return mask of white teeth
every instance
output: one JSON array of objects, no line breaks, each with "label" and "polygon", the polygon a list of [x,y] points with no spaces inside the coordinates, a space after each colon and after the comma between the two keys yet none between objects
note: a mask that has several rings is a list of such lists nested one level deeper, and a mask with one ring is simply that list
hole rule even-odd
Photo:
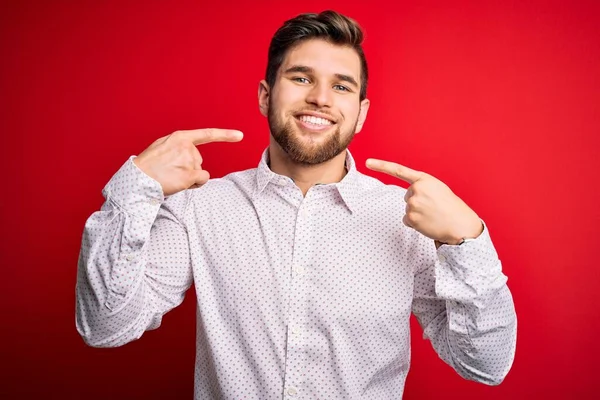
[{"label": "white teeth", "polygon": [[305,115],[301,115],[299,118],[301,121],[309,123],[315,125],[332,125],[332,122],[328,120],[323,118]]}]

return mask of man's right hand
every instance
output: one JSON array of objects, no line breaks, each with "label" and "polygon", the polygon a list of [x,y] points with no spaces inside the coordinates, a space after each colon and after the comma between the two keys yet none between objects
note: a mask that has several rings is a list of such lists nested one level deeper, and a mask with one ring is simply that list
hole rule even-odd
[{"label": "man's right hand", "polygon": [[202,169],[202,157],[196,146],[212,142],[239,142],[243,137],[242,132],[236,130],[214,129],[199,129],[193,130],[176,131],[170,135],[158,139],[134,159],[134,163],[146,174],[160,183],[162,187],[164,195],[168,196],[189,188],[196,188],[201,186],[209,180],[210,176],[208,172]]}]

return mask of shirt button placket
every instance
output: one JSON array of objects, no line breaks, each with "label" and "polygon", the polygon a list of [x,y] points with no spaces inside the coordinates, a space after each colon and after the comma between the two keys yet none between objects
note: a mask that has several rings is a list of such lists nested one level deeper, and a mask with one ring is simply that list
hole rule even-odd
[{"label": "shirt button placket", "polygon": [[306,356],[304,346],[305,335],[303,335],[307,310],[306,306],[307,300],[306,282],[304,277],[308,271],[304,265],[310,254],[310,218],[305,197],[298,210],[294,239],[292,259],[290,289],[290,305],[288,318],[287,353],[285,380],[285,392],[286,398],[300,398],[302,379],[306,363]]}]

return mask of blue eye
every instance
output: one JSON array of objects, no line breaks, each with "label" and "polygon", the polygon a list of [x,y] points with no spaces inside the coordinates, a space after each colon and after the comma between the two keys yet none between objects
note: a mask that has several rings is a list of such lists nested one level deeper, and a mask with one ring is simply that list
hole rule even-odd
[{"label": "blue eye", "polygon": [[291,79],[300,83],[309,83],[309,80],[307,78],[303,77],[296,77]]},{"label": "blue eye", "polygon": [[351,91],[348,88],[342,85],[334,85],[334,88],[338,90],[345,91]]}]

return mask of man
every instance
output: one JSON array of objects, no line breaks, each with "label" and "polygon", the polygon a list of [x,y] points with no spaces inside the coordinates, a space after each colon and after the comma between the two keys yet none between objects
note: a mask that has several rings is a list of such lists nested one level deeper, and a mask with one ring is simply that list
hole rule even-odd
[{"label": "man", "polygon": [[183,301],[185,291],[194,283],[197,295],[197,351],[195,375],[195,398],[258,399],[298,398],[311,399],[400,399],[410,364],[409,316],[413,312],[439,355],[463,377],[488,384],[500,384],[510,368],[515,352],[516,320],[512,299],[488,232],[479,217],[443,183],[428,174],[386,161],[369,160],[366,167],[393,175],[409,183],[409,189],[384,184],[358,172],[347,146],[364,124],[370,104],[366,96],[368,69],[361,46],[362,33],[355,21],[329,10],[320,14],[304,14],[286,22],[276,33],[270,45],[266,80],[260,81],[258,97],[260,112],[269,119],[270,143],[257,168],[210,180],[196,146],[213,141],[240,141],[242,132],[214,129],[180,131],[157,140],[137,157],[131,157],[104,188],[105,204],[86,223],[80,256],[77,286],[77,329],[89,345],[101,347],[120,346],[159,326],[163,315]]}]

